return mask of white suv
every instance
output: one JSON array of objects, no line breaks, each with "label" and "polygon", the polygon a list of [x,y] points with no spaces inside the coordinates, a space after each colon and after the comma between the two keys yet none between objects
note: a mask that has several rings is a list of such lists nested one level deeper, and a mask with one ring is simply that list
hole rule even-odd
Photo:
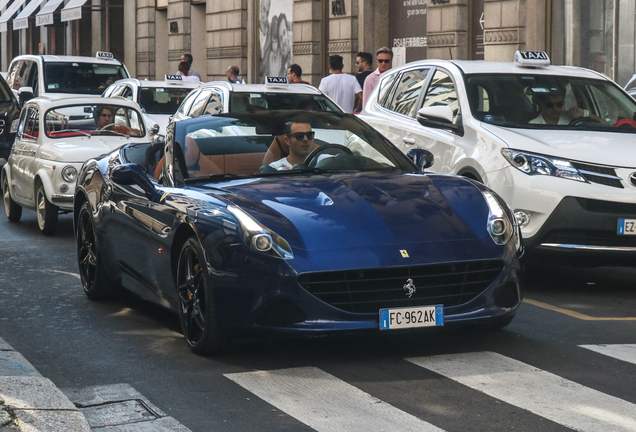
[{"label": "white suv", "polygon": [[410,63],[384,73],[360,116],[405,152],[419,146],[429,149],[435,157],[433,171],[458,174],[478,180],[493,189],[507,201],[521,226],[525,244],[530,252],[546,251],[560,253],[583,252],[614,257],[636,253],[636,102],[612,81],[602,74],[582,68],[550,65],[548,56],[542,52],[517,52],[515,62],[455,61],[429,60]]}]

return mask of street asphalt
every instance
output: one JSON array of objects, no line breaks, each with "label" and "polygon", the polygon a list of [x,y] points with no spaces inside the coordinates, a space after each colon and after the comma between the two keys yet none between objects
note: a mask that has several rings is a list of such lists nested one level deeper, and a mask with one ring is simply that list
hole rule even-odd
[{"label": "street asphalt", "polygon": [[52,381],[44,377],[18,352],[0,338],[0,432],[18,431],[29,432],[58,432],[71,431],[75,432],[92,431],[85,417],[63,392],[54,385]]}]

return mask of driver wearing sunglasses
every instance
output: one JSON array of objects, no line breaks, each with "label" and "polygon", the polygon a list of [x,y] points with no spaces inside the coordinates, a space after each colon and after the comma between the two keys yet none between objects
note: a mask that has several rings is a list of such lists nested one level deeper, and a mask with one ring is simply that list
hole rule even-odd
[{"label": "driver wearing sunglasses", "polygon": [[292,122],[289,126],[288,132],[284,136],[284,141],[288,144],[290,153],[288,156],[273,162],[268,165],[278,170],[291,170],[296,164],[303,164],[308,154],[317,146],[314,141],[314,137],[315,133],[308,123]]},{"label": "driver wearing sunglasses", "polygon": [[591,114],[589,110],[574,106],[564,111],[564,106],[565,92],[560,92],[556,94],[535,95],[534,99],[540,109],[541,113],[535,118],[529,121],[529,124],[564,125],[569,125],[573,119],[582,118],[592,118],[597,121],[605,123],[605,121],[596,115]]}]

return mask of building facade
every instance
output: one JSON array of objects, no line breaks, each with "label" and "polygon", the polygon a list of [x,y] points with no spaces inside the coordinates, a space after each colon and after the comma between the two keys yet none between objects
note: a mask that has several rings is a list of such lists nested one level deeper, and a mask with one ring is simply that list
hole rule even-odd
[{"label": "building facade", "polygon": [[226,68],[236,64],[246,82],[262,82],[265,75],[280,75],[291,62],[302,66],[304,79],[317,85],[327,73],[328,55],[339,54],[345,59],[344,72],[356,73],[355,58],[358,51],[374,52],[385,45],[395,50],[395,65],[424,58],[465,59],[511,61],[515,50],[547,50],[553,63],[587,67],[603,72],[623,86],[636,71],[635,20],[636,0],[47,0],[0,0],[0,69],[5,72],[12,57],[24,53],[37,53],[93,56],[99,50],[111,52],[125,63],[132,75],[140,78],[162,79],[165,74],[176,72],[179,59],[184,52],[194,56],[193,66],[206,80],[226,79]]}]

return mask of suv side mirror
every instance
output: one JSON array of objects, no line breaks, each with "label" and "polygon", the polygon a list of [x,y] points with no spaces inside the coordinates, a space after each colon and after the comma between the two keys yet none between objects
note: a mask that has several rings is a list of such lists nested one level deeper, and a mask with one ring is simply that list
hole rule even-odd
[{"label": "suv side mirror", "polygon": [[33,88],[31,87],[20,87],[18,91],[18,95],[19,103],[20,107],[21,107],[28,101],[34,97]]},{"label": "suv side mirror", "polygon": [[422,171],[430,167],[434,164],[434,155],[429,151],[425,149],[421,148],[416,148],[408,151],[407,156],[413,161],[420,171]]},{"label": "suv side mirror", "polygon": [[417,114],[417,120],[422,126],[443,129],[448,129],[461,136],[463,136],[463,127],[461,124],[461,118],[458,124],[453,124],[453,110],[448,106],[442,105],[440,106],[433,106],[421,108]]}]

